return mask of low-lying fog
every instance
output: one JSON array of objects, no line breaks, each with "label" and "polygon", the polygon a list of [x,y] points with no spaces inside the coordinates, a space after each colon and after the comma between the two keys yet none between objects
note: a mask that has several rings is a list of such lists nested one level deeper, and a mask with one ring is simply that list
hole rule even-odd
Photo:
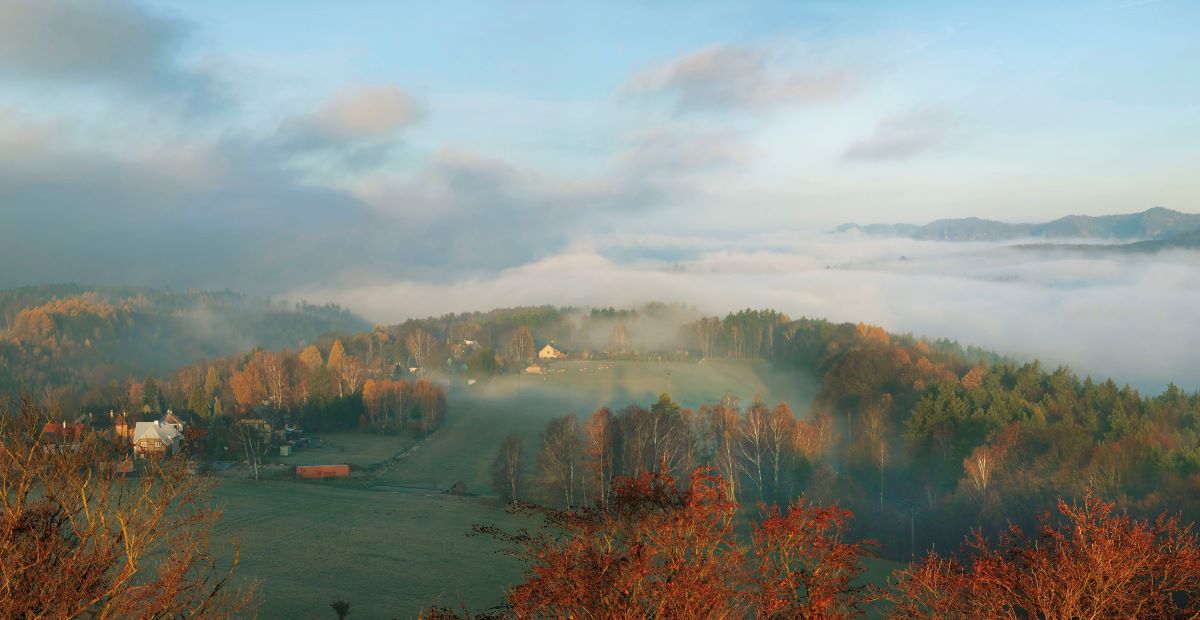
[{"label": "low-lying fog", "polygon": [[873,238],[854,234],[778,234],[747,237],[732,243],[701,237],[629,237],[581,243],[563,252],[486,277],[469,277],[436,283],[385,279],[346,288],[296,291],[292,296],[341,302],[377,322],[396,322],[406,317],[519,305],[550,304],[558,306],[631,306],[649,301],[684,302],[713,315],[744,307],[771,307],[795,317],[806,316],[875,323],[894,331],[955,339],[1021,358],[1037,356],[1049,365],[1067,364],[1083,375],[1110,377],[1142,389],[1157,390],[1172,381],[1191,391],[1200,387],[1200,252],[1177,251],[1148,255],[1113,253],[1078,254],[1063,250],[1014,248],[1015,243],[955,243]]}]

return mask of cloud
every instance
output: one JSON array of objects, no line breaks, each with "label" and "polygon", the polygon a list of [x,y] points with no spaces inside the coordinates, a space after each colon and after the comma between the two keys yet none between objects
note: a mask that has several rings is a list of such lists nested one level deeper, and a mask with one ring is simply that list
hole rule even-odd
[{"label": "cloud", "polygon": [[840,69],[817,69],[805,71],[784,71],[773,66],[767,53],[760,49],[730,46],[711,46],[681,57],[658,67],[633,74],[622,88],[623,93],[663,95],[672,99],[677,112],[714,111],[772,107],[780,105],[823,101],[842,97],[854,88],[854,79],[847,71]]},{"label": "cloud", "polygon": [[124,92],[136,94],[176,95],[197,101],[215,97],[211,81],[202,73],[183,66],[177,56],[189,30],[183,23],[152,14],[124,0],[66,0],[53,2],[36,0],[0,0],[0,71],[12,78],[61,83],[71,86],[89,82],[113,87]]},{"label": "cloud", "polygon": [[400,131],[418,122],[424,116],[421,107],[410,95],[395,85],[349,86],[333,96],[314,113],[290,120],[281,128],[282,140],[288,147],[302,150],[349,146],[390,140]]},{"label": "cloud", "polygon": [[[692,136],[667,127],[634,133],[604,172],[574,178],[550,174],[469,149],[443,147],[411,170],[373,169],[332,181],[319,181],[307,166],[294,166],[295,151],[282,148],[277,138],[241,138],[116,149],[78,147],[70,138],[70,126],[22,121],[19,116],[0,126],[0,227],[22,232],[0,248],[0,287],[50,281],[239,289],[269,294],[308,283],[330,283],[399,273],[421,280],[491,273],[556,253],[589,235],[602,235],[624,218],[694,196],[693,172],[718,170],[736,160],[740,152],[732,138],[711,134]],[[374,116],[364,125],[387,136],[410,122],[392,113],[385,122]],[[333,118],[363,120],[359,106],[325,106]],[[359,128],[351,136],[375,135]],[[375,143],[370,137],[352,144]]]},{"label": "cloud", "polygon": [[956,115],[943,108],[927,108],[916,112],[885,118],[879,122],[871,135],[850,144],[842,154],[845,161],[868,161],[877,162],[905,160],[934,149],[944,144],[952,134],[957,122]]},{"label": "cloud", "polygon": [[634,132],[628,136],[626,149],[617,156],[620,165],[627,170],[645,174],[687,174],[742,164],[750,158],[750,154],[739,138],[730,132],[691,129],[683,130],[666,127],[655,127]]},{"label": "cloud", "polygon": [[84,283],[162,285],[259,290],[297,285],[308,278],[329,279],[377,260],[386,266],[398,263],[394,253],[389,253],[379,216],[345,193],[313,185],[280,164],[273,152],[255,144],[230,141],[113,152],[73,147],[60,129],[48,125],[33,131],[0,133],[0,230],[19,231],[0,245],[0,287],[55,281],[76,281]]},{"label": "cloud", "polygon": [[738,165],[746,156],[746,151],[732,135],[710,132],[694,133],[677,128],[659,126],[631,133],[608,167],[596,175],[577,178],[549,174],[469,149],[443,148],[433,154],[418,170],[403,176],[387,171],[361,176],[348,184],[348,191],[369,206],[395,219],[411,236],[409,247],[421,248],[418,255],[436,257],[462,268],[491,271],[529,261],[559,251],[581,237],[605,234],[615,220],[687,200],[700,191],[693,176],[700,172],[710,173]]}]

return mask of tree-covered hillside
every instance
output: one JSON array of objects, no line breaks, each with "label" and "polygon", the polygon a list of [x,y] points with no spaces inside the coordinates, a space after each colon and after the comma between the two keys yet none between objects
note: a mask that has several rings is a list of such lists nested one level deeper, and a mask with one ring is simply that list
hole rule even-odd
[{"label": "tree-covered hillside", "polygon": [[190,362],[224,356],[258,347],[278,349],[300,346],[328,332],[354,332],[369,329],[369,324],[346,310],[333,305],[320,306],[251,297],[231,292],[179,292],[158,289],[91,287],[75,285],[48,285],[0,291],[0,392],[10,394],[20,391],[38,393],[55,392],[70,405],[89,389],[114,381],[125,381],[129,376],[169,372]]}]

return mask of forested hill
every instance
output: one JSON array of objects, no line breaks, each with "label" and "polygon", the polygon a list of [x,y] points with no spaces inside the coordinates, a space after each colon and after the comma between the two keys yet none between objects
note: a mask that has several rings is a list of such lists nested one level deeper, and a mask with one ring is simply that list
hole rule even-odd
[{"label": "forested hill", "polygon": [[876,224],[861,226],[857,224],[845,224],[836,228],[837,232],[858,231],[875,236],[900,236],[923,240],[954,241],[999,241],[1024,238],[1065,239],[1074,238],[1086,238],[1120,240],[1165,239],[1200,231],[1200,214],[1184,213],[1161,207],[1155,207],[1139,213],[1099,216],[1076,215],[1068,216],[1047,223],[1011,223],[975,218],[941,219],[922,226],[907,224],[884,225]]},{"label": "forested hill", "polygon": [[41,392],[51,388],[73,397],[95,386],[137,375],[168,372],[197,360],[224,356],[261,346],[270,349],[294,348],[329,332],[357,332],[371,328],[367,322],[339,306],[281,302],[229,292],[178,292],[162,289],[93,287],[67,284],[36,286],[0,291],[0,393]]}]

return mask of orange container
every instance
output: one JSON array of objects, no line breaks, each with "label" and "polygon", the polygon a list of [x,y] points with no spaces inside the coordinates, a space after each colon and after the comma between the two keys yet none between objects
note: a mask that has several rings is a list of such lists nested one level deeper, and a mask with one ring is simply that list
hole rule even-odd
[{"label": "orange container", "polygon": [[344,464],[337,465],[296,466],[296,475],[301,478],[347,477],[350,473],[349,466]]}]

